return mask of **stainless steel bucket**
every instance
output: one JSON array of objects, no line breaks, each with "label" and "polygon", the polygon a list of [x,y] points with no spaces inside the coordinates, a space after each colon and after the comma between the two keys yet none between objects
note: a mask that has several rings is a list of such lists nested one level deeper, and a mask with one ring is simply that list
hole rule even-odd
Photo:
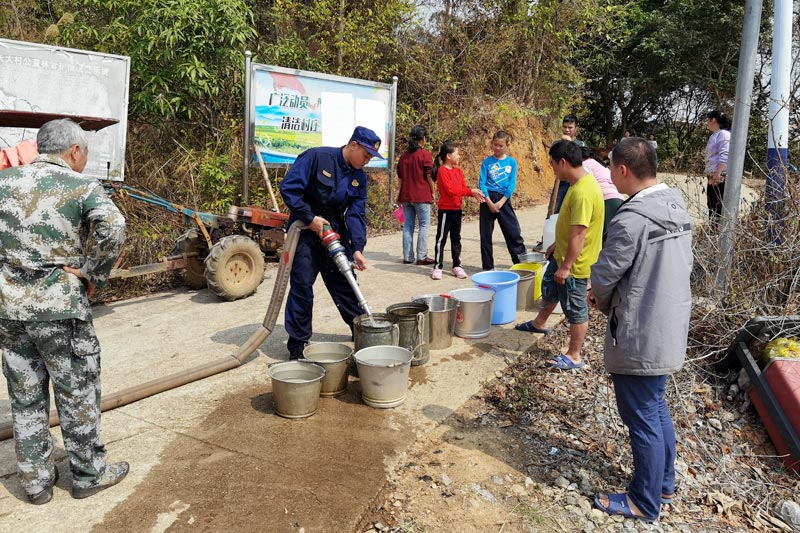
[{"label": "stainless steel bucket", "polygon": [[428,305],[429,310],[430,340],[429,345],[431,350],[438,350],[447,348],[451,346],[456,322],[456,315],[458,308],[458,301],[447,295],[430,294],[413,297],[411,301],[424,303]]},{"label": "stainless steel bucket", "polygon": [[348,380],[348,370],[353,349],[345,344],[330,342],[321,342],[307,345],[303,352],[304,358],[324,368],[326,372],[321,384],[320,397],[333,397],[338,396],[346,392]]},{"label": "stainless steel bucket", "polygon": [[480,338],[488,336],[490,332],[495,291],[476,288],[465,288],[450,291],[449,295],[460,302],[456,316],[455,335],[464,338]]},{"label": "stainless steel bucket", "polygon": [[527,270],[507,270],[519,275],[519,281],[517,285],[517,297],[516,310],[532,310],[534,307],[534,291],[536,272]]},{"label": "stainless steel bucket", "polygon": [[325,368],[309,362],[293,361],[272,364],[268,370],[271,380],[277,415],[288,418],[304,418],[312,415],[317,411],[321,387],[321,382],[325,374]]},{"label": "stainless steel bucket", "polygon": [[429,317],[429,312],[427,304],[420,302],[406,302],[390,305],[387,309],[387,314],[396,318],[399,326],[399,340],[398,345],[407,349],[413,353],[412,367],[426,363],[429,359],[430,354],[429,349],[430,330]]},{"label": "stainless steel bucket", "polygon": [[390,315],[386,313],[373,313],[371,324],[369,315],[365,314],[359,316],[354,319],[354,337],[355,351],[371,346],[384,345],[393,345],[397,346],[399,342],[399,328],[396,317]]},{"label": "stainless steel bucket", "polygon": [[376,408],[392,408],[398,406],[404,402],[408,385],[408,378],[413,354],[407,349],[396,346],[373,346],[357,351],[354,356],[358,369],[362,390],[362,399],[368,406]]}]

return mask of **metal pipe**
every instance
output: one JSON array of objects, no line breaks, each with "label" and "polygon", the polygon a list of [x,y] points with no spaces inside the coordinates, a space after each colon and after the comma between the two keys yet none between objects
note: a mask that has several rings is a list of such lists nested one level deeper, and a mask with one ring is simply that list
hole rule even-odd
[{"label": "metal pipe", "polygon": [[762,8],[762,0],[747,0],[745,6],[745,14],[738,68],[734,110],[726,182],[723,201],[722,223],[719,240],[721,263],[717,271],[716,280],[717,290],[724,291],[727,286],[727,275],[732,265],[734,237],[737,221],[741,190],[741,185],[746,147],[752,97],[755,62],[758,42]]},{"label": "metal pipe", "polygon": [[768,120],[768,133],[766,205],[774,220],[771,229],[776,230],[770,237],[770,241],[779,240],[780,221],[783,217],[784,190],[788,171],[788,150],[789,128],[792,37],[792,0],[774,0],[771,87]]},{"label": "metal pipe", "polygon": [[[206,378],[241,366],[250,355],[257,350],[272,332],[282,305],[289,279],[294,256],[301,231],[304,227],[301,221],[295,221],[287,232],[283,254],[280,261],[271,298],[262,324],[234,354],[215,361],[122,390],[102,399],[100,408],[103,412]],[[13,426],[11,421],[0,424],[0,441],[13,437]],[[52,410],[49,417],[50,426],[59,425],[57,412]]]},{"label": "metal pipe", "polygon": [[397,100],[398,80],[398,76],[393,76],[391,89],[390,129],[389,133],[390,137],[387,141],[389,145],[387,168],[389,175],[389,205],[392,205],[395,196],[393,192],[395,172],[395,154],[396,132],[396,116]]},{"label": "metal pipe", "polygon": [[251,161],[251,157],[249,152],[253,134],[251,131],[251,118],[253,118],[251,98],[251,86],[252,74],[251,70],[252,52],[246,49],[245,54],[245,98],[244,121],[243,167],[242,197],[244,205],[248,205],[249,187],[249,170]]}]

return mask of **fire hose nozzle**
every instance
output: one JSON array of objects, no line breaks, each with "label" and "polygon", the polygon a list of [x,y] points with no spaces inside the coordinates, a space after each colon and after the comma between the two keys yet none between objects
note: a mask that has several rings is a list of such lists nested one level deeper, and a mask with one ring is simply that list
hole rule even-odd
[{"label": "fire hose nozzle", "polygon": [[326,224],[323,228],[321,239],[321,243],[327,250],[331,259],[346,279],[354,292],[361,308],[370,315],[371,312],[366,300],[358,285],[353,272],[353,265],[347,257],[345,253],[345,249],[340,240],[340,235],[334,231],[331,226]]}]

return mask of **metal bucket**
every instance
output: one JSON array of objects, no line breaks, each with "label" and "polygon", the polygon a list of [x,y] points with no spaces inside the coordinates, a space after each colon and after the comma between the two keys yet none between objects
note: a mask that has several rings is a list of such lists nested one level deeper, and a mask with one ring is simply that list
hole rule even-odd
[{"label": "metal bucket", "polygon": [[325,368],[309,362],[289,361],[272,364],[268,370],[271,379],[277,415],[288,418],[304,418],[312,415],[317,411],[321,387],[321,382],[325,374]]},{"label": "metal bucket", "polygon": [[374,323],[370,322],[369,315],[365,314],[359,316],[354,319],[354,343],[356,352],[366,347],[382,345],[392,345],[397,346],[399,343],[399,328],[396,317],[391,316],[386,313],[375,313],[371,316]]},{"label": "metal bucket", "polygon": [[475,288],[465,288],[450,291],[449,295],[459,301],[454,333],[461,338],[480,338],[488,336],[490,332],[495,291]]},{"label": "metal bucket", "polygon": [[345,344],[330,342],[321,342],[307,345],[303,352],[304,358],[324,368],[326,372],[321,384],[320,397],[333,397],[338,396],[346,392],[348,380],[348,369],[353,351],[351,347]]},{"label": "metal bucket", "polygon": [[431,350],[438,350],[447,348],[451,346],[456,322],[456,316],[458,308],[458,301],[447,295],[435,295],[432,294],[413,297],[412,302],[418,302],[427,304],[429,309],[429,317],[430,333],[429,346]]},{"label": "metal bucket", "polygon": [[407,349],[413,353],[412,367],[426,363],[429,359],[429,343],[430,335],[429,312],[427,304],[419,302],[405,302],[387,306],[387,313],[397,319],[399,328],[399,340],[398,345]]},{"label": "metal bucket", "polygon": [[531,263],[546,264],[548,261],[544,253],[538,252],[529,252],[527,253],[521,254],[518,256],[520,263]]},{"label": "metal bucket", "polygon": [[522,275],[520,271],[530,271],[535,272],[536,276],[533,285],[533,300],[534,304],[530,309],[536,309],[535,304],[541,296],[541,289],[542,277],[547,267],[548,263],[548,259],[538,260],[543,258],[544,254],[537,254],[534,258],[531,253],[520,255],[521,263],[515,264],[510,269]]},{"label": "metal bucket", "polygon": [[534,293],[536,277],[537,272],[528,270],[521,269],[513,270],[514,273],[519,274],[519,281],[517,285],[517,297],[516,310],[530,310],[534,309],[534,301],[535,303]]},{"label": "metal bucket", "polygon": [[362,399],[368,406],[376,408],[392,408],[398,406],[404,402],[407,390],[409,373],[413,354],[407,349],[396,346],[372,346],[356,352],[354,356],[358,369],[362,388]]}]

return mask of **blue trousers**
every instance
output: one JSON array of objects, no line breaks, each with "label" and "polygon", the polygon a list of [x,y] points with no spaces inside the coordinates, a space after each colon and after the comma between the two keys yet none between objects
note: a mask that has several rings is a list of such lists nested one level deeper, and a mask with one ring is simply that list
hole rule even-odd
[{"label": "blue trousers", "polygon": [[633,454],[634,469],[633,478],[628,487],[628,497],[646,517],[655,519],[659,516],[661,494],[673,494],[675,490],[675,477],[674,466],[676,451],[674,428],[664,399],[667,376],[642,376],[611,374],[616,396],[618,410],[624,424],[628,427]]},{"label": "blue trousers", "polygon": [[[404,216],[403,231],[403,257],[405,261],[412,262],[416,260],[422,260],[427,258],[427,249],[430,229],[431,207],[431,203],[402,203]],[[413,236],[417,219],[419,222],[419,229],[416,248],[416,259],[413,243]]]},{"label": "blue trousers", "polygon": [[327,251],[322,245],[318,237],[312,232],[304,230],[301,233],[295,254],[290,277],[290,287],[285,309],[285,327],[289,336],[287,347],[290,353],[302,350],[312,336],[313,295],[313,286],[318,275],[321,274],[326,287],[342,318],[352,331],[354,318],[363,314],[354,292],[347,281],[329,257]]},{"label": "blue trousers", "polygon": [[[565,181],[560,181],[557,189],[556,196],[556,200],[554,208],[553,214],[559,213],[565,197],[568,190],[570,186],[569,182]],[[552,204],[553,196],[552,191],[550,201],[548,205]]]}]

